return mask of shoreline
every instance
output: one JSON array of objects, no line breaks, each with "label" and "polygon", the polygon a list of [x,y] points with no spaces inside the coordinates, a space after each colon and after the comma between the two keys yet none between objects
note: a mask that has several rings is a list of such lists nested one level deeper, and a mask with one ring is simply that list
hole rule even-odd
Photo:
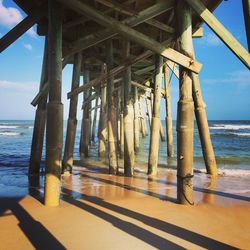
[{"label": "shoreline", "polygon": [[[249,181],[249,177],[231,177],[219,176],[216,181],[203,173],[195,174],[194,183],[194,194],[195,206],[189,206],[175,204],[176,190],[176,170],[159,168],[159,173],[157,177],[148,177],[140,166],[134,177],[114,176],[108,175],[105,162],[85,161],[85,164],[76,161],[72,176],[62,176],[62,202],[58,208],[47,208],[42,205],[43,177],[40,178],[40,183],[29,183],[34,185],[29,187],[27,182],[12,188],[12,192],[24,189],[19,195],[12,193],[5,187],[5,195],[3,195],[3,187],[0,193],[1,214],[0,221],[0,236],[1,246],[5,249],[32,249],[36,248],[71,249],[180,249],[186,248],[191,249],[245,249],[250,247],[250,222],[249,218],[250,206],[250,192],[237,193],[244,178]],[[233,187],[236,192],[229,192],[229,187]],[[17,179],[23,177],[16,175]]]}]

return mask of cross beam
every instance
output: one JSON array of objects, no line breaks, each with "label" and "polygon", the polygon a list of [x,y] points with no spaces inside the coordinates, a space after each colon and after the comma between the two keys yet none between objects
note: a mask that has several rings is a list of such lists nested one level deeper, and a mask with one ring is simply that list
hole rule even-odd
[{"label": "cross beam", "polygon": [[221,24],[218,20],[206,7],[200,0],[185,0],[201,18],[216,34],[231,51],[243,62],[248,69],[250,69],[250,57],[249,53],[245,49],[229,31]]},{"label": "cross beam", "polygon": [[163,45],[147,36],[112,18],[104,14],[90,6],[78,0],[66,1],[68,0],[57,0],[60,2],[73,9],[77,12],[87,16],[102,25],[114,30],[127,39],[131,40],[139,44],[172,61],[177,63],[182,66],[192,71],[192,72],[199,73],[200,69],[201,69],[202,65],[196,61],[178,52],[171,48],[163,46]]},{"label": "cross beam", "polygon": [[35,10],[29,15],[25,18],[12,29],[5,35],[0,39],[0,53],[3,51],[10,45],[14,42],[22,35],[34,25],[39,19],[45,15],[46,15],[46,9],[44,5],[43,7]]},{"label": "cross beam", "polygon": [[[114,30],[106,29],[104,30],[98,31],[94,33],[80,38],[74,42],[70,44],[70,47],[63,51],[63,57],[66,58],[78,52],[104,41],[113,37],[118,34]],[[122,23],[127,25],[131,27],[133,27],[142,23],[146,21],[167,11],[168,10],[173,8],[173,5],[174,1],[163,1],[165,2],[160,2],[144,10],[133,16],[129,17],[122,21]]]}]

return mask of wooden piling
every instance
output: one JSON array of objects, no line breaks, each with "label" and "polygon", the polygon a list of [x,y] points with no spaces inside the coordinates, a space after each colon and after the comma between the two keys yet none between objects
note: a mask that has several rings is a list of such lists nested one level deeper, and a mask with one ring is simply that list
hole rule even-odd
[{"label": "wooden piling", "polygon": [[209,129],[204,102],[203,102],[201,90],[199,80],[199,78],[197,74],[191,74],[193,86],[192,84],[193,92],[193,96],[195,111],[196,120],[198,128],[201,143],[203,155],[204,160],[206,168],[208,174],[215,176],[217,175],[217,168],[215,156],[211,139]]},{"label": "wooden piling", "polygon": [[[89,125],[90,127],[89,116],[89,106],[88,104],[83,107],[83,113],[81,129],[80,142],[80,156],[83,157],[88,157],[89,155],[89,146],[90,130]],[[89,82],[89,72],[84,66],[84,76],[83,74],[84,80],[84,84],[88,82]],[[85,101],[89,96],[89,91],[85,91],[83,95]]]},{"label": "wooden piling", "polygon": [[247,39],[248,47],[248,51],[250,54],[250,0],[242,0],[243,11],[245,24],[246,35]]},{"label": "wooden piling", "polygon": [[60,198],[60,188],[61,166],[61,159],[63,139],[63,105],[61,102],[61,89],[62,67],[62,6],[56,0],[50,0],[48,3],[48,17],[49,21],[48,42],[48,54],[49,72],[48,76],[49,88],[49,102],[47,106],[47,119],[46,142],[46,165],[45,188],[45,194],[44,201],[46,206],[58,206]]},{"label": "wooden piling", "polygon": [[139,107],[141,119],[140,118],[141,123],[142,137],[146,137],[148,134],[146,123],[146,119],[144,107],[143,103],[143,99],[140,95],[139,102]]},{"label": "wooden piling", "polygon": [[124,84],[121,84],[120,95],[120,158],[123,159],[124,157]]},{"label": "wooden piling", "polygon": [[166,97],[165,95],[166,114],[166,125],[167,149],[167,153],[168,157],[173,157],[174,155],[173,139],[172,124],[171,104],[170,95],[170,81],[168,72],[168,68],[165,64],[164,69],[164,77],[165,93]]},{"label": "wooden piling", "polygon": [[[108,118],[107,122],[108,128],[108,137],[109,169],[109,174],[116,174],[118,171],[118,157],[117,136],[117,132],[116,113],[115,100],[113,91],[114,89],[114,77],[110,77],[108,80],[107,85],[107,94]],[[113,47],[112,40],[111,40],[106,43],[107,49],[106,47],[107,59],[107,64],[108,74],[110,71],[113,67]]]},{"label": "wooden piling", "polygon": [[[39,176],[40,170],[40,166],[43,148],[44,136],[46,120],[47,93],[39,102],[37,106],[37,110],[36,110],[34,126],[33,133],[31,149],[30,161],[29,168],[29,175],[34,175]],[[41,76],[40,83],[40,87],[39,91],[40,91],[48,80],[48,50],[47,37],[45,40],[45,45],[43,59],[42,71]]]},{"label": "wooden piling", "polygon": [[134,145],[135,153],[137,153],[139,152],[140,142],[139,135],[140,137],[139,124],[139,106],[138,93],[138,89],[135,85],[133,88],[134,96]]},{"label": "wooden piling", "polygon": [[[124,126],[124,172],[125,176],[131,176],[133,175],[134,167],[134,162],[135,158],[134,153],[134,126],[133,122],[134,118],[133,97],[131,83],[131,66],[128,66],[124,72]],[[124,50],[123,54],[125,59],[128,59],[130,55],[130,43],[128,40],[124,40],[123,49]]]},{"label": "wooden piling", "polygon": [[[73,158],[75,139],[77,124],[77,110],[78,96],[72,96],[70,100],[69,112],[69,116],[67,126],[67,130],[65,144],[63,162],[63,173],[72,173],[73,162]],[[74,61],[73,68],[72,81],[71,90],[72,92],[75,88],[79,87],[80,79],[80,73],[81,69],[82,57],[81,53],[79,53],[74,55]]]},{"label": "wooden piling", "polygon": [[92,133],[91,138],[92,142],[95,142],[96,128],[97,117],[97,113],[99,98],[99,93],[96,97],[95,103],[94,114],[92,128]]},{"label": "wooden piling", "polygon": [[148,165],[148,174],[151,175],[156,175],[157,173],[158,159],[159,147],[160,125],[160,105],[161,91],[162,77],[163,63],[163,59],[160,55],[156,55],[156,67],[154,86],[154,97],[153,108],[151,125],[150,144],[149,154]]},{"label": "wooden piling", "polygon": [[[106,154],[106,147],[107,129],[107,114],[106,99],[107,101],[106,94],[106,81],[103,81],[101,84],[101,105],[99,123],[99,138],[98,153],[99,157],[100,157],[104,158]],[[103,74],[107,73],[107,69],[106,64],[103,64],[102,69],[102,74]]]},{"label": "wooden piling", "polygon": [[[183,67],[180,66],[180,72],[179,83],[180,95],[178,104],[177,119],[177,127],[176,125],[177,133],[177,201],[182,204],[186,204],[193,205],[193,132],[194,126],[193,122],[194,118],[194,106],[192,96],[192,87],[191,72]],[[177,20],[180,39],[180,48],[181,52],[192,55],[192,19],[191,10],[189,6],[182,1],[178,6],[178,16]]]}]

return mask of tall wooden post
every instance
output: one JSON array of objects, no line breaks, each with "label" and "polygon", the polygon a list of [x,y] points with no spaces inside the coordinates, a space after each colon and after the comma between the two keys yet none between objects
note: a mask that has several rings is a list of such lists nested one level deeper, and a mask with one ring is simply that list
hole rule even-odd
[{"label": "tall wooden post", "polygon": [[[83,114],[81,130],[80,143],[80,153],[81,157],[88,157],[89,155],[89,137],[90,137],[89,133],[90,129],[89,128],[90,124],[89,119],[89,106],[87,103],[83,108]],[[89,71],[84,68],[84,83],[85,85],[88,81],[89,83]],[[83,95],[85,97],[82,99],[86,100],[89,96],[89,91],[85,91]]]},{"label": "tall wooden post", "polygon": [[[92,130],[92,134],[91,136],[92,142],[95,142],[96,129],[97,115],[98,106],[99,98],[99,93],[98,93],[96,97],[95,104],[94,114],[93,121]],[[97,91],[99,92],[99,90]]]},{"label": "tall wooden post", "polygon": [[133,88],[134,94],[134,145],[135,153],[138,153],[139,151],[140,144],[139,137],[140,133],[139,128],[139,104],[138,93],[138,89],[135,85]]},{"label": "tall wooden post", "polygon": [[120,95],[121,96],[120,101],[120,158],[123,159],[124,157],[124,84],[121,84]]},{"label": "tall wooden post", "polygon": [[[177,201],[182,204],[193,204],[193,134],[194,106],[192,96],[192,87],[191,72],[180,65],[179,89],[180,89],[178,106],[177,121],[177,190]],[[180,49],[182,52],[191,56],[192,54],[192,19],[191,10],[189,6],[183,2],[178,6],[177,12],[178,10],[178,26],[180,38]]]},{"label": "tall wooden post", "polygon": [[49,0],[48,5],[48,17],[49,21],[48,42],[48,46],[49,72],[48,76],[49,88],[49,102],[47,106],[47,119],[46,142],[46,165],[45,188],[45,197],[44,201],[46,206],[58,206],[60,198],[60,188],[61,166],[61,159],[63,139],[63,105],[61,102],[61,89],[62,67],[62,6],[54,0]]},{"label": "tall wooden post", "polygon": [[145,114],[143,102],[143,99],[140,95],[139,102],[139,108],[141,119],[140,118],[141,123],[142,137],[143,137],[147,136],[148,132],[147,130],[146,123],[145,118],[146,120]]},{"label": "tall wooden post", "polygon": [[[131,66],[128,66],[124,72],[124,172],[126,176],[131,176],[133,175],[134,167],[134,157],[135,159],[134,152],[134,126],[133,122],[134,118],[133,97],[131,83]],[[123,48],[124,50],[123,54],[125,59],[129,59],[130,53],[130,43],[128,40],[124,40]]]},{"label": "tall wooden post", "polygon": [[[106,92],[106,82],[102,82],[101,85],[101,102],[99,128],[99,139],[98,152],[99,156],[104,158],[106,154],[106,147],[107,129],[107,114],[106,99],[107,101]],[[106,65],[107,64],[103,64],[102,69],[102,74],[106,73],[107,72]]]},{"label": "tall wooden post", "polygon": [[[110,77],[108,80],[107,86],[107,90],[108,118],[108,138],[109,160],[109,173],[112,174],[116,174],[118,171],[118,159],[117,134],[116,113],[115,100],[113,91],[114,89],[114,77]],[[107,68],[109,73],[112,68],[113,68],[113,47],[112,40],[111,40],[107,42],[107,46],[106,50],[107,54]]]},{"label": "tall wooden post", "polygon": [[[69,116],[67,126],[67,131],[65,145],[63,161],[63,172],[66,173],[72,173],[73,162],[73,158],[75,139],[77,123],[77,111],[78,95],[76,95],[71,97],[70,101],[69,112]],[[79,87],[80,79],[80,73],[81,69],[82,57],[81,53],[79,53],[74,55],[74,61],[72,79],[71,91],[75,90],[74,89]]]},{"label": "tall wooden post", "polygon": [[250,0],[242,0],[243,9],[245,25],[247,41],[248,43],[248,50],[250,53]]},{"label": "tall wooden post", "polygon": [[156,55],[156,69],[154,85],[154,97],[152,117],[151,125],[150,144],[149,154],[148,167],[148,174],[151,175],[156,175],[157,173],[158,158],[159,148],[160,125],[160,105],[161,91],[162,77],[163,63],[163,59],[160,55]]},{"label": "tall wooden post", "polygon": [[151,127],[152,113],[151,104],[149,100],[147,94],[145,98],[146,102],[147,112],[148,118],[148,122],[150,131],[151,131]]},{"label": "tall wooden post", "polygon": [[170,81],[168,72],[168,68],[165,64],[164,69],[164,77],[165,93],[166,115],[166,126],[167,144],[167,153],[168,157],[173,157],[174,155],[173,141],[172,122],[171,106],[170,95]]},{"label": "tall wooden post", "polygon": [[[33,133],[31,149],[30,161],[29,170],[29,175],[34,175],[39,176],[41,159],[42,155],[43,147],[44,135],[46,119],[46,111],[47,99],[47,95],[45,95],[39,103],[38,102],[35,118]],[[41,90],[48,79],[48,50],[47,37],[45,40],[45,45],[43,59],[42,71],[41,76],[40,83],[40,87],[39,91],[42,91]]]},{"label": "tall wooden post", "polygon": [[198,75],[192,73],[193,89],[193,97],[195,110],[196,120],[199,132],[203,155],[206,167],[207,173],[213,175],[217,175],[217,168],[215,156],[211,139],[209,129],[204,103],[202,97]]}]

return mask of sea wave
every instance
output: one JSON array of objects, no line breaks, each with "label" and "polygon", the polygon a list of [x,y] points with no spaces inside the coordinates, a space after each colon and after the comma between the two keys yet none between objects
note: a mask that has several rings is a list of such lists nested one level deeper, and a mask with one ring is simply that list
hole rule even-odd
[{"label": "sea wave", "polygon": [[0,136],[16,136],[21,135],[21,133],[13,132],[0,132]]},{"label": "sea wave", "polygon": [[213,126],[208,127],[211,129],[218,130],[237,130],[246,129],[250,129],[250,125],[241,125],[225,124],[217,124]]},{"label": "sea wave", "polygon": [[250,137],[250,133],[234,133],[235,135],[240,136],[246,137]]},{"label": "sea wave", "polygon": [[[219,176],[234,177],[239,177],[250,176],[250,170],[240,169],[218,169],[218,174]],[[197,173],[206,173],[206,169],[194,169],[194,172]]]},{"label": "sea wave", "polygon": [[9,125],[0,125],[0,129],[14,129],[19,128],[19,126]]}]

